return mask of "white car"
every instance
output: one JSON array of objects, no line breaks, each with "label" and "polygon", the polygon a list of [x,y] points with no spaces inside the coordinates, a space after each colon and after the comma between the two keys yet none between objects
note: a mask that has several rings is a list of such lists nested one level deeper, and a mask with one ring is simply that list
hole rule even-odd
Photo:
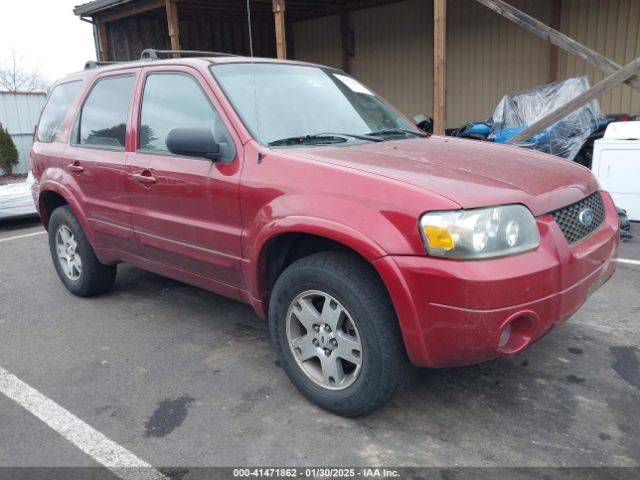
[{"label": "white car", "polygon": [[37,213],[31,192],[31,186],[33,183],[33,175],[29,172],[27,179],[23,182],[0,185],[0,220],[8,218],[37,215]]}]

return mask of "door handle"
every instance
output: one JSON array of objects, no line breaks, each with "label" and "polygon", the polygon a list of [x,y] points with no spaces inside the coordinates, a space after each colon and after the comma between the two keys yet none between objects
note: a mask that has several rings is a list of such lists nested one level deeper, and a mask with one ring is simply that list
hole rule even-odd
[{"label": "door handle", "polygon": [[156,183],[157,181],[156,177],[152,176],[150,172],[146,171],[147,174],[145,176],[145,172],[141,173],[136,173],[132,174],[132,178],[137,182],[143,184],[148,185]]},{"label": "door handle", "polygon": [[70,164],[67,166],[70,171],[74,173],[82,173],[85,169],[77,162]]}]

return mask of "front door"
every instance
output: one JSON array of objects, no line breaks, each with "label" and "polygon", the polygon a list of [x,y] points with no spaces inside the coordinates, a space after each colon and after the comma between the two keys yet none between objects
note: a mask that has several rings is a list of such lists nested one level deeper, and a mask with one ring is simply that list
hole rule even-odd
[{"label": "front door", "polygon": [[[136,151],[129,156],[127,168],[129,176],[131,209],[136,236],[147,259],[232,286],[242,286],[241,261],[241,220],[238,192],[239,188],[240,156],[233,140],[216,109],[214,101],[198,72],[187,67],[176,67],[170,72],[158,67],[150,67],[143,70],[142,96],[139,110]],[[166,146],[166,137],[171,130],[180,127],[210,128],[224,155],[223,161],[215,162],[209,159],[179,156],[170,153]]]}]

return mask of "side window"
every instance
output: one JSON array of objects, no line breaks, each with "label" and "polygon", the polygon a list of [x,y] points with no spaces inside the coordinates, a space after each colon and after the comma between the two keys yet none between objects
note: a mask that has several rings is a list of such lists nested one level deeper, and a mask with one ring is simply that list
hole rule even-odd
[{"label": "side window", "polygon": [[175,73],[158,73],[148,75],[145,83],[140,118],[139,145],[139,151],[167,153],[166,138],[169,132],[175,128],[210,128],[216,141],[220,146],[224,159],[231,159],[235,154],[233,143],[221,119],[197,81],[193,78],[185,74]]},{"label": "side window", "polygon": [[122,150],[125,146],[125,137],[127,120],[131,96],[135,77],[132,75],[107,78],[100,80],[94,85],[83,106],[78,121],[76,143],[82,145]]},{"label": "side window", "polygon": [[71,105],[75,99],[82,85],[81,80],[57,85],[51,93],[41,117],[37,132],[37,139],[41,142],[52,142],[56,139],[63,121]]}]

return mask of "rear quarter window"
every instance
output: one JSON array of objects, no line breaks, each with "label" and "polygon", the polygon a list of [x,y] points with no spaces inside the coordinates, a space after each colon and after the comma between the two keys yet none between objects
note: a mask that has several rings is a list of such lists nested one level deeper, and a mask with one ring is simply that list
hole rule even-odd
[{"label": "rear quarter window", "polygon": [[50,95],[43,112],[38,126],[37,135],[37,140],[41,142],[53,142],[57,136],[70,107],[73,103],[82,85],[82,81],[75,81],[58,85],[53,90]]}]

